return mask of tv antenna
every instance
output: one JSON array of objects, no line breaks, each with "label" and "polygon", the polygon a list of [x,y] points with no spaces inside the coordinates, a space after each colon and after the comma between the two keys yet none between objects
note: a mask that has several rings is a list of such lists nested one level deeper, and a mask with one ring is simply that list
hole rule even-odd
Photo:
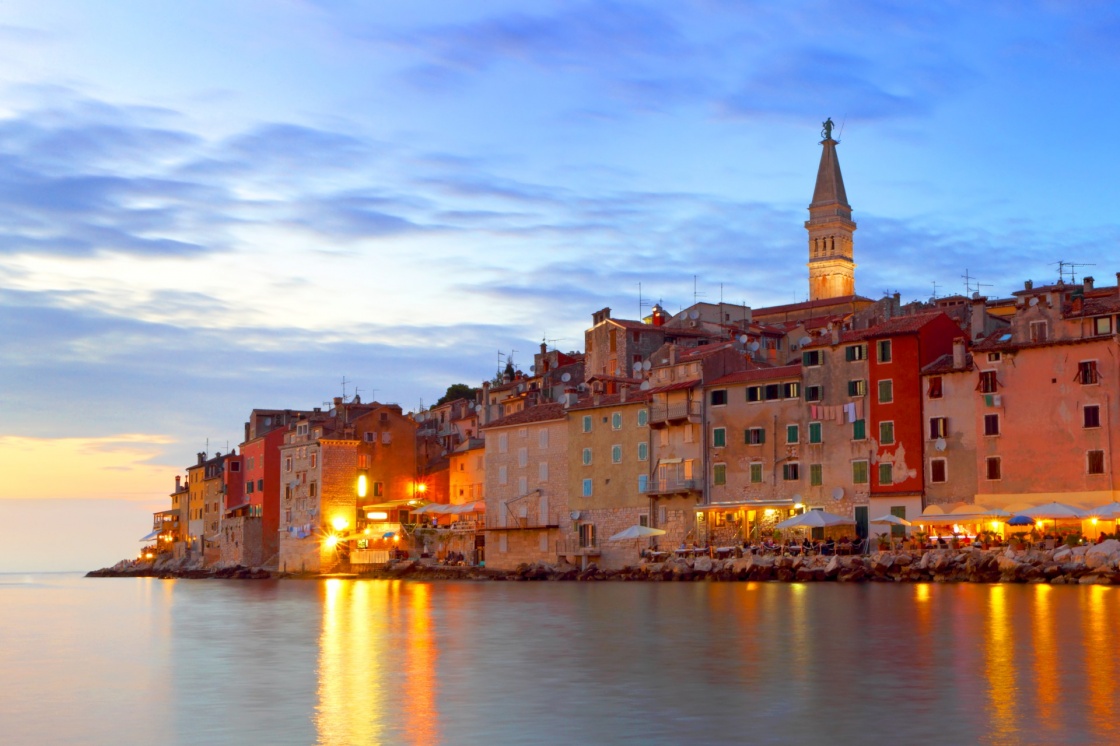
[{"label": "tv antenna", "polygon": [[933,290],[933,299],[937,299],[938,295],[937,296],[938,288],[938,284],[935,279],[933,282],[932,280]]},{"label": "tv antenna", "polygon": [[698,276],[694,274],[694,278],[693,301],[694,305],[698,302],[698,298],[707,294],[698,291]]},{"label": "tv antenna", "polygon": [[1064,282],[1066,273],[1068,272],[1071,284],[1076,284],[1077,280],[1076,275],[1077,267],[1096,266],[1094,263],[1076,263],[1059,260],[1058,262],[1051,263],[1052,265],[1056,264],[1059,268],[1059,281]]},{"label": "tv antenna", "polygon": [[[978,281],[978,278],[969,274],[969,270],[966,268],[965,274],[961,276],[965,281],[966,295],[971,296],[973,292],[979,292],[981,286],[992,286],[989,284],[983,284]],[[975,290],[973,286],[975,283]]]},{"label": "tv antenna", "polygon": [[347,399],[346,389],[347,383],[352,383],[352,381],[347,381],[345,374],[341,379],[342,393],[342,397],[344,401]]},{"label": "tv antenna", "polygon": [[644,309],[650,306],[651,302],[643,299],[642,292],[642,282],[637,282],[638,289],[639,311],[639,321],[644,317]]}]

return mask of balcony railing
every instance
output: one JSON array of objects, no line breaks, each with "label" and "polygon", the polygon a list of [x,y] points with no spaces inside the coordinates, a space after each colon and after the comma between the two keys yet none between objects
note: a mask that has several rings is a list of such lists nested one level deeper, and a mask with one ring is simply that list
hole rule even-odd
[{"label": "balcony railing", "polygon": [[664,479],[653,479],[649,481],[646,487],[643,491],[644,494],[660,494],[683,493],[700,490],[700,480],[696,479],[685,479],[668,478]]},{"label": "balcony railing", "polygon": [[556,542],[556,551],[558,555],[575,556],[597,556],[602,554],[597,538],[588,542],[577,539],[561,539]]},{"label": "balcony railing", "polygon": [[525,516],[506,514],[504,523],[498,515],[486,515],[485,530],[509,530],[543,528],[553,528],[559,525],[557,518],[552,514],[540,515],[535,511],[531,511]]},{"label": "balcony railing", "polygon": [[701,401],[689,401],[669,405],[651,405],[649,409],[649,420],[650,424],[661,423],[679,420],[685,420],[691,417],[701,417]]}]

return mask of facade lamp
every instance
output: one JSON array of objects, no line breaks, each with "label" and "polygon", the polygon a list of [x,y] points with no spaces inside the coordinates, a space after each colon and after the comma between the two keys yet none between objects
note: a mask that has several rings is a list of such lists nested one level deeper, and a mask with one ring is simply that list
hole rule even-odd
[{"label": "facade lamp", "polygon": [[357,495],[360,499],[366,497],[368,492],[368,477],[365,471],[359,472],[357,479]]}]

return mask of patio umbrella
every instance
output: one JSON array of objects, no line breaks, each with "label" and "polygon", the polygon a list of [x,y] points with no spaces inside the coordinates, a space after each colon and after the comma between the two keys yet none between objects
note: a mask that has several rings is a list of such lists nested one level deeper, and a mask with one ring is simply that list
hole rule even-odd
[{"label": "patio umbrella", "polygon": [[666,531],[659,529],[641,525],[634,525],[624,530],[609,537],[610,541],[644,538],[654,536],[664,535]]},{"label": "patio umbrella", "polygon": [[818,510],[811,510],[792,517],[775,525],[776,529],[785,529],[798,527],[819,528],[840,525],[855,525],[854,519]]},{"label": "patio umbrella", "polygon": [[1097,507],[1084,512],[1087,516],[1100,518],[1106,520],[1115,520],[1120,517],[1120,502],[1114,502],[1107,505]]},{"label": "patio umbrella", "polygon": [[869,520],[870,523],[885,523],[903,526],[912,526],[911,522],[898,516],[891,514]]},{"label": "patio umbrella", "polygon": [[1025,515],[1016,515],[1006,522],[1008,526],[1022,527],[1023,526],[1033,526],[1035,521],[1031,518]]},{"label": "patio umbrella", "polygon": [[1024,510],[1019,512],[1019,515],[1027,516],[1033,519],[1066,520],[1079,520],[1085,517],[1085,513],[1081,510],[1072,506],[1066,504],[1055,502]]}]

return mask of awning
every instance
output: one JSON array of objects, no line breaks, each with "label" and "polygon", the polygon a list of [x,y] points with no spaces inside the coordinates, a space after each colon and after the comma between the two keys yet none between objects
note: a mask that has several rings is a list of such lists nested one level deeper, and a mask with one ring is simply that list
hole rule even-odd
[{"label": "awning", "polygon": [[140,539],[139,541],[144,542],[150,541],[154,539],[161,533],[162,529],[156,529],[150,533]]}]

